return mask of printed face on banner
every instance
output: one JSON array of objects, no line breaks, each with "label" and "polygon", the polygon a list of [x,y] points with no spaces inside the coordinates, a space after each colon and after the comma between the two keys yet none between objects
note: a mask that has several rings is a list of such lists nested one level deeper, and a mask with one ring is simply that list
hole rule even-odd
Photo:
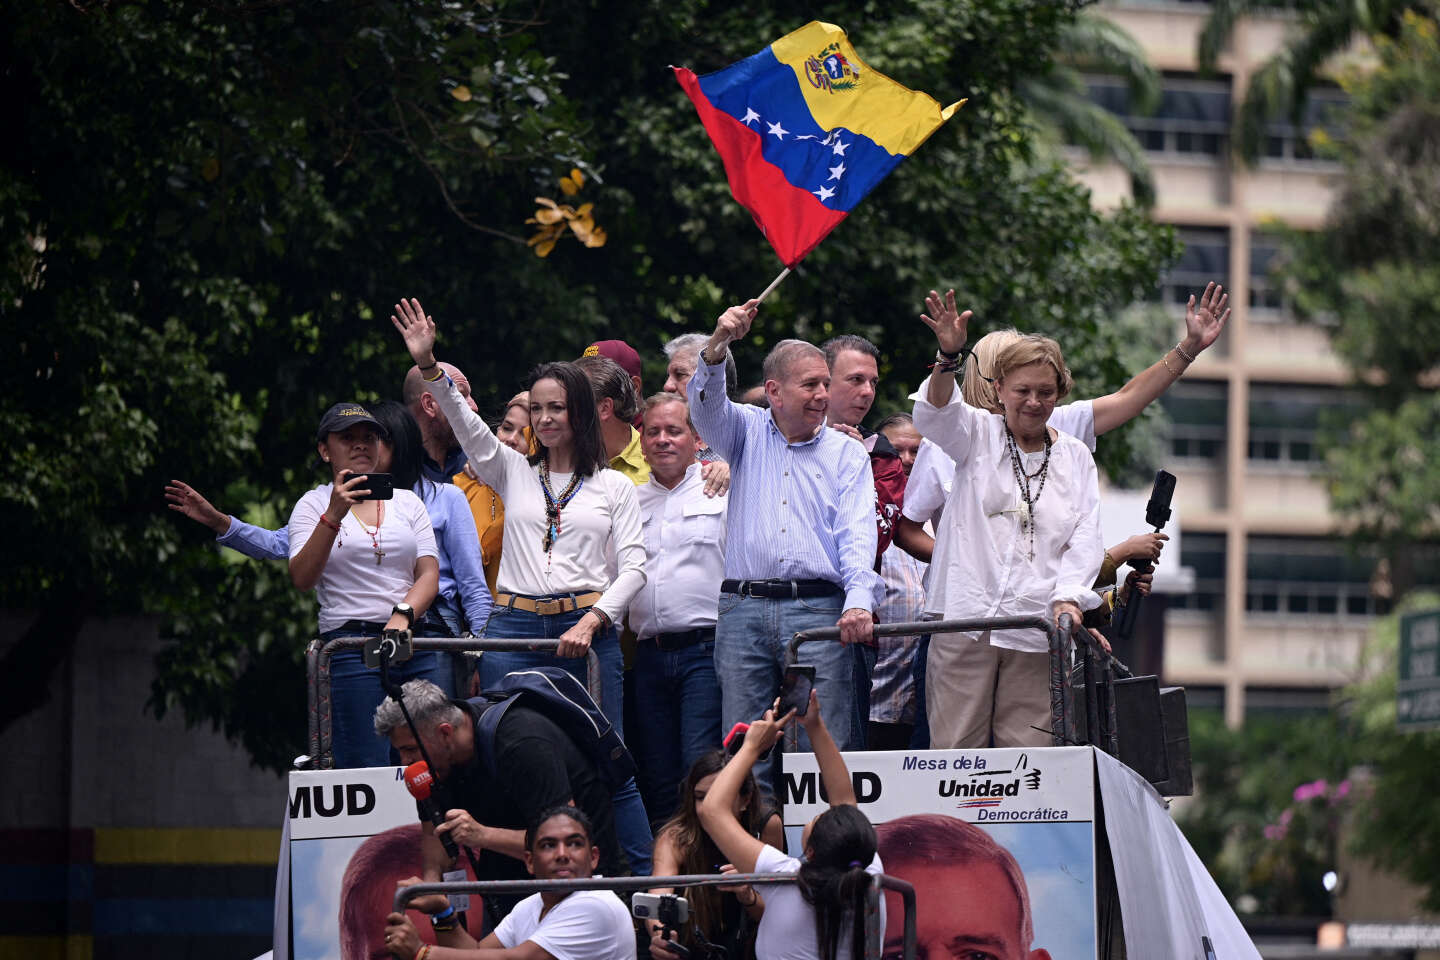
[{"label": "printed face on banner", "polygon": [[[919,956],[988,960],[1092,960],[1096,956],[1093,760],[1087,748],[1038,748],[1027,750],[996,750],[846,753],[860,807],[876,826],[884,873],[907,881],[915,887]],[[786,830],[793,844],[805,822],[826,807],[813,755],[786,754],[781,788]],[[899,894],[887,894],[884,956],[899,957],[903,942],[904,908]]]},{"label": "printed face on banner", "polygon": [[[399,882],[421,874],[421,829],[414,801],[406,789],[401,767],[291,773],[290,778],[290,902],[295,960],[363,960],[390,955],[383,944],[385,921]],[[434,943],[434,934],[423,913],[409,911],[423,942]]]}]

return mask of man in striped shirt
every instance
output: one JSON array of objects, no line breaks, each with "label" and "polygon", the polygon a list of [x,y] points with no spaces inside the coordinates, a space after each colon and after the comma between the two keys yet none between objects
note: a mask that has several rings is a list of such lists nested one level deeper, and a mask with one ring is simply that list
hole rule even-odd
[{"label": "man in striped shirt", "polygon": [[732,465],[724,581],[721,585],[714,663],[722,686],[722,728],[759,717],[778,694],[788,641],[796,631],[838,625],[841,641],[816,641],[800,646],[798,661],[816,667],[815,689],[841,749],[863,749],[865,731],[854,729],[854,682],[848,644],[872,641],[873,611],[884,591],[873,567],[876,555],[875,494],[866,449],[836,431],[825,429],[830,375],[824,354],[814,345],[798,340],[780,341],[765,360],[763,376],[769,410],[733,403],[727,397],[724,367],[730,344],[748,334],[758,303],[751,301],[722,313],[687,388],[694,425],[709,444]]}]

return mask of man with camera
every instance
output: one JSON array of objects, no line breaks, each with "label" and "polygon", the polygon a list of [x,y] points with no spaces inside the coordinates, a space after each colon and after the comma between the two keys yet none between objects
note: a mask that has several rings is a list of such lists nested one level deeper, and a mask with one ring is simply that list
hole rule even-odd
[{"label": "man with camera", "polygon": [[[439,687],[424,681],[411,681],[402,687],[406,706],[424,744],[436,782],[435,795],[445,820],[438,826],[426,821],[422,826],[423,879],[437,882],[452,865],[441,844],[441,834],[472,851],[478,880],[524,879],[529,852],[524,832],[542,812],[554,806],[573,805],[587,816],[587,836],[593,838],[601,872],[613,876],[629,875],[630,868],[616,836],[611,791],[594,759],[551,717],[522,701],[509,704],[490,739],[480,729],[485,712],[502,705],[485,699],[450,700]],[[415,736],[394,699],[388,699],[375,711],[375,733],[387,737],[405,765],[423,759]],[[513,907],[513,899],[492,897],[486,901],[487,929]]]},{"label": "man with camera", "polygon": [[[491,933],[478,942],[457,923],[447,898],[440,894],[415,899],[410,906],[429,914],[436,931],[438,947],[423,945],[412,922],[402,913],[388,914],[384,945],[400,960],[572,960],[634,960],[637,952],[633,925],[622,901],[609,891],[542,891],[522,900]],[[571,806],[561,805],[545,809],[523,836],[526,869],[538,880],[578,879],[593,876],[602,859],[600,849],[592,843],[590,824],[584,813]],[[421,882],[416,877],[401,884]]]}]

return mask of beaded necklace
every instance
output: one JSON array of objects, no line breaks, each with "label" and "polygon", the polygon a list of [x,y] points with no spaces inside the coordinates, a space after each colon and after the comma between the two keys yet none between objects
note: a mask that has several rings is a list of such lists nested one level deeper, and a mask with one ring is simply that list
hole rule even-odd
[{"label": "beaded necklace", "polygon": [[541,547],[547,554],[547,562],[555,541],[563,531],[561,512],[583,486],[584,479],[577,473],[572,473],[570,481],[557,498],[551,487],[548,460],[542,459],[539,465],[539,479],[546,502],[546,525]]},{"label": "beaded necklace", "polygon": [[[1028,559],[1033,562],[1035,555],[1035,525],[1034,508],[1040,497],[1047,479],[1051,448],[1051,441],[1047,427],[1044,439],[1044,456],[1040,467],[1033,473],[1027,473],[1023,466],[1019,449],[1013,434],[1006,423],[1005,428],[1008,449],[1013,472],[1022,501],[1020,511],[1021,531],[1028,534]],[[1038,484],[1032,491],[1031,480],[1038,480]]]}]

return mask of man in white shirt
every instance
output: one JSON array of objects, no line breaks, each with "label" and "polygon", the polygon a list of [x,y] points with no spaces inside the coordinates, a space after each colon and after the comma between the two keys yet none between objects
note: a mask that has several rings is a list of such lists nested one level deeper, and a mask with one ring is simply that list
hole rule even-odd
[{"label": "man in white shirt", "polygon": [[677,784],[700,755],[720,745],[721,701],[713,659],[720,583],[723,579],[728,498],[706,496],[700,465],[694,458],[699,439],[689,418],[689,407],[682,394],[662,393],[648,398],[644,407],[641,444],[652,482],[637,489],[646,553],[647,582],[629,607],[629,625],[639,639],[634,667],[636,724],[631,725],[631,743],[640,769],[642,794],[652,822],[666,819],[675,809]]},{"label": "man in white shirt", "polygon": [[[635,927],[622,901],[610,891],[545,891],[523,899],[488,936],[478,943],[457,922],[445,896],[420,897],[410,903],[414,909],[431,914],[438,945],[456,951],[447,955],[473,960],[636,960]],[[578,809],[562,805],[545,811],[525,836],[525,865],[538,880],[578,879],[592,876],[599,862],[600,850],[591,843],[588,820]],[[391,953],[402,960],[414,960],[424,947],[412,922],[402,913],[388,914],[385,943]]]}]

